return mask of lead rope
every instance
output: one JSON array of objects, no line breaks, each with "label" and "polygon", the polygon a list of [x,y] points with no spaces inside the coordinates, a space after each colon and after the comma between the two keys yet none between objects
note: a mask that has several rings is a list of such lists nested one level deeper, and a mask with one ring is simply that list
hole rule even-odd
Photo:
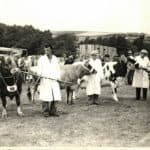
[{"label": "lead rope", "polygon": [[68,84],[72,84],[72,82],[68,82],[60,80],[54,79],[49,77],[45,77],[40,75],[36,75],[36,74],[23,71],[20,72],[23,72],[21,73],[28,74],[39,77],[40,78],[48,79],[53,80],[64,83]]}]

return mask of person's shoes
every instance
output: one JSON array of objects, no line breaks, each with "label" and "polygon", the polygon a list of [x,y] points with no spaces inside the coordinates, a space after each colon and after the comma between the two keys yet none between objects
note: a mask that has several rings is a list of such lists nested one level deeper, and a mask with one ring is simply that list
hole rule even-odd
[{"label": "person's shoes", "polygon": [[43,112],[43,116],[45,117],[49,117],[49,113],[47,112]]},{"label": "person's shoes", "polygon": [[137,101],[141,100],[139,99],[141,98],[136,98]]},{"label": "person's shoes", "polygon": [[93,105],[100,105],[100,103],[98,102],[93,102]]},{"label": "person's shoes", "polygon": [[56,113],[51,113],[48,115],[55,117],[59,117],[59,115],[56,111]]},{"label": "person's shoes", "polygon": [[93,105],[93,104],[92,100],[88,100],[88,105]]},{"label": "person's shoes", "polygon": [[96,101],[91,101],[87,103],[90,105],[100,105],[100,103]]}]

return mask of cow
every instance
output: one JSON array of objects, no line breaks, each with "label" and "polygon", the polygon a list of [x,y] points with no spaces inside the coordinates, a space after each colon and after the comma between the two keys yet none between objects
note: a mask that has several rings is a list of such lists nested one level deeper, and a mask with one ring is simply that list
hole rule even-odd
[{"label": "cow", "polygon": [[[60,85],[61,89],[66,89],[67,100],[67,104],[73,104],[73,93],[75,85],[77,85],[77,82],[79,78],[80,80],[83,76],[96,73],[96,71],[89,63],[89,61],[85,61],[87,62],[82,63],[84,62],[73,63],[75,64],[60,65],[60,72],[61,78],[59,82],[60,82]],[[35,92],[37,89],[37,87],[39,82],[38,82],[40,78],[38,78],[38,80],[36,82],[37,84],[33,84],[35,85],[34,89],[36,89],[31,91],[31,87],[30,90],[28,88],[28,95],[29,95],[33,98],[32,101],[34,101],[34,96]],[[33,74],[38,77],[38,75],[35,75],[36,71],[37,73],[36,67],[31,67],[30,70],[30,72],[35,73]],[[33,91],[33,93],[31,92]]]},{"label": "cow", "polygon": [[2,118],[7,118],[7,113],[6,106],[7,102],[6,97],[8,97],[12,100],[15,96],[17,107],[17,113],[19,116],[23,116],[23,113],[20,106],[20,96],[22,89],[22,77],[20,72],[18,68],[16,68],[16,66],[14,62],[12,61],[13,59],[12,57],[8,57],[5,59],[6,58],[1,59],[0,68],[0,97],[2,101],[2,108],[3,106],[2,113]]},{"label": "cow", "polygon": [[[66,86],[67,99],[69,99],[69,95],[71,95],[71,99],[73,99],[73,100],[77,97],[75,96],[75,90],[76,88],[72,86],[69,86],[70,85]],[[69,57],[66,57],[65,62],[64,62],[64,65],[73,64],[75,60],[74,60],[74,57],[71,55]],[[72,103],[74,102],[72,101]],[[70,92],[70,91],[72,91]],[[71,93],[71,94],[70,94]]]},{"label": "cow", "polygon": [[82,79],[82,77],[86,75],[95,74],[96,72],[96,71],[89,63],[89,61],[84,61],[86,62],[79,62],[72,64],[65,65],[61,66],[61,80],[67,82],[71,82],[71,84],[66,84],[66,88],[67,100],[67,104],[73,104],[74,94],[76,88],[78,88],[77,83],[78,85],[78,80]]},{"label": "cow", "polygon": [[[124,79],[125,79],[128,73],[128,70],[136,63],[134,59],[130,57],[126,57],[123,55],[121,55],[119,60],[118,61],[114,61],[106,62],[103,64],[103,76],[102,74],[103,78],[101,80],[102,87],[106,85],[104,84],[107,83],[111,86],[113,99],[117,102],[119,101],[117,94],[117,89],[121,83],[122,82],[124,82],[123,78]],[[86,88],[86,84],[85,81],[87,80],[85,75],[79,82],[81,88]]]}]

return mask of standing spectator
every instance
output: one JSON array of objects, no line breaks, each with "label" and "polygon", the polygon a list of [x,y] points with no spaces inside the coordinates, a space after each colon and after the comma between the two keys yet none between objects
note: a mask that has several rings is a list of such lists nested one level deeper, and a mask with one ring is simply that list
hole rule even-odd
[{"label": "standing spectator", "polygon": [[87,77],[87,83],[86,92],[88,96],[90,101],[93,102],[90,104],[99,104],[98,102],[98,98],[101,93],[101,87],[100,83],[102,76],[103,72],[102,74],[102,64],[101,60],[97,58],[97,53],[96,51],[92,51],[91,53],[91,57],[89,61],[89,62],[91,65],[97,72],[96,74],[92,74],[88,76]]},{"label": "standing spectator", "polygon": [[64,64],[73,64],[74,62],[74,60],[73,55],[71,55],[65,60]]},{"label": "standing spectator", "polygon": [[66,54],[64,54],[63,57],[63,62],[66,63],[64,62],[68,59]]},{"label": "standing spectator", "polygon": [[110,55],[109,54],[105,54],[104,58],[104,62],[110,62]]},{"label": "standing spectator", "polygon": [[24,58],[23,57],[19,57],[21,58],[18,58],[18,63],[17,61],[18,67],[22,70],[24,70],[25,62]]},{"label": "standing spectator", "polygon": [[[130,85],[132,85],[133,78],[134,72],[134,68],[131,68],[131,66],[129,71],[128,69],[127,76],[127,83]],[[134,59],[134,56],[132,51],[130,49],[128,52],[128,57],[130,57]]]},{"label": "standing spectator", "polygon": [[84,62],[84,56],[83,54],[80,58],[81,63],[83,60]]},{"label": "standing spectator", "polygon": [[60,88],[59,84],[57,80],[60,80],[60,70],[58,62],[57,57],[52,54],[52,46],[48,46],[44,47],[44,52],[45,54],[39,58],[38,63],[38,75],[45,77],[51,78],[55,80],[53,80],[44,78],[41,78],[39,90],[40,91],[39,100],[43,101],[42,102],[43,115],[46,117],[51,116],[59,116],[57,110],[56,105],[56,101],[61,101],[61,95]]},{"label": "standing spectator", "polygon": [[4,56],[0,56],[0,67],[4,66],[5,64],[5,57]]},{"label": "standing spectator", "polygon": [[149,64],[148,51],[144,49],[142,51],[141,49],[140,55],[136,57],[135,58],[136,62],[135,67],[135,71],[134,73],[132,86],[136,88],[136,99],[139,100],[140,100],[141,96],[141,89],[143,89],[143,100],[146,100],[147,98],[147,90],[149,87],[149,81],[148,72],[146,71],[148,68]]}]

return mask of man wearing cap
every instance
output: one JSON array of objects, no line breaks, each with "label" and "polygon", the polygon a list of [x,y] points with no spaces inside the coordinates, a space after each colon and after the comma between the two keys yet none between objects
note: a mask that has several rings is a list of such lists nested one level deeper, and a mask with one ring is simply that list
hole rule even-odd
[{"label": "man wearing cap", "polygon": [[101,93],[101,89],[100,80],[101,79],[103,74],[102,71],[102,64],[101,60],[97,58],[97,53],[98,55],[97,51],[92,51],[91,53],[91,57],[89,61],[89,62],[91,65],[97,72],[96,74],[92,74],[87,77],[87,83],[86,92],[88,96],[90,101],[91,101],[91,104],[98,104],[98,97]]},{"label": "man wearing cap", "polygon": [[147,98],[147,90],[149,87],[149,79],[147,70],[149,66],[149,64],[148,51],[144,49],[142,49],[139,56],[135,57],[136,62],[135,67],[135,71],[134,73],[132,86],[136,88],[136,99],[139,100],[141,99],[141,89],[143,89],[143,100],[146,100]]}]

